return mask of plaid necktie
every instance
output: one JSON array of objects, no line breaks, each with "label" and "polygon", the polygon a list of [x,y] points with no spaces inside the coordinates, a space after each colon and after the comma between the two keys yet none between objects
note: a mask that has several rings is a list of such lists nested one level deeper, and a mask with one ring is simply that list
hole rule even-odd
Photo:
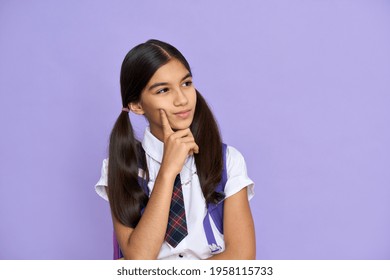
[{"label": "plaid necktie", "polygon": [[168,223],[165,239],[171,246],[175,248],[188,234],[187,227],[183,195],[180,177],[180,174],[178,174],[175,179],[173,190],[171,203],[170,208]]}]

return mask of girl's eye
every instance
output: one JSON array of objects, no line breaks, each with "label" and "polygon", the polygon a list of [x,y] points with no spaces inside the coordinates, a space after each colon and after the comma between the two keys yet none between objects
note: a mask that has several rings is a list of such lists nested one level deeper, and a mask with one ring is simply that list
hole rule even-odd
[{"label": "girl's eye", "polygon": [[155,93],[159,94],[164,93],[168,91],[168,88],[163,88],[159,90]]},{"label": "girl's eye", "polygon": [[183,86],[187,87],[192,85],[192,81],[187,81],[183,83]]}]

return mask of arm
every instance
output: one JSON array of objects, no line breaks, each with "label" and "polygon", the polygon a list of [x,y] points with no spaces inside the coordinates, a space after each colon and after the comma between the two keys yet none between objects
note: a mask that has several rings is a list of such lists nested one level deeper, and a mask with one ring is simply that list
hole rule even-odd
[{"label": "arm", "polygon": [[171,200],[174,178],[175,180],[175,175],[169,175],[160,169],[159,175],[158,175],[148,203],[138,224],[135,228],[130,228],[121,224],[113,215],[113,220],[114,228],[118,242],[125,259],[156,259],[163,243],[168,221],[169,209]]},{"label": "arm", "polygon": [[214,255],[208,259],[255,259],[256,255],[255,236],[254,224],[251,213],[247,196],[247,188],[245,187],[235,194],[227,198],[224,202],[224,229],[225,249],[222,253]]}]

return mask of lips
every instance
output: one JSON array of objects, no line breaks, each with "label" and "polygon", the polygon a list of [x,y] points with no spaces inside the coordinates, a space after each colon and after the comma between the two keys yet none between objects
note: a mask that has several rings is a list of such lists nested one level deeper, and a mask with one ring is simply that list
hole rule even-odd
[{"label": "lips", "polygon": [[190,115],[191,109],[187,110],[184,110],[173,114],[180,118],[186,119],[184,118],[186,118]]}]

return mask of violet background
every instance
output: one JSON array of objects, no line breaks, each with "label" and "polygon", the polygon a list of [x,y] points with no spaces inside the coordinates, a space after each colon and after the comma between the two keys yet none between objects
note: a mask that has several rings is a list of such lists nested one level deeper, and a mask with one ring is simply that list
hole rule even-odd
[{"label": "violet background", "polygon": [[[112,259],[112,227],[108,204],[95,194],[94,185],[99,178],[102,160],[107,156],[108,137],[112,126],[120,112],[119,73],[122,60],[129,49],[152,37],[172,43],[186,56],[192,67],[196,86],[209,102],[219,122],[224,141],[240,150],[246,159],[249,175],[255,182],[256,195],[251,202],[256,228],[258,259],[390,259],[390,131],[390,2],[375,0],[308,1],[299,0],[228,1],[224,0],[112,1],[1,1],[0,6],[0,239],[0,259]],[[141,136],[146,122],[132,114],[132,120]]]}]

